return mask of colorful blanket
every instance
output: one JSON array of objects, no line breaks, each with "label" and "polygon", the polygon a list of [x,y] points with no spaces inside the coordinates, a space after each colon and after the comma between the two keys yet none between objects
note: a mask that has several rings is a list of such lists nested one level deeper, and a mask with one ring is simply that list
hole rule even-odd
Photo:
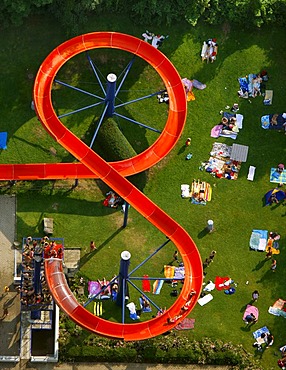
[{"label": "colorful blanket", "polygon": [[153,284],[153,294],[157,294],[156,295],[160,294],[160,292],[163,286],[164,282],[164,280],[163,280],[159,279],[161,280],[156,280]]},{"label": "colorful blanket", "polygon": [[269,313],[274,315],[277,316],[281,316],[285,318],[286,318],[285,305],[286,301],[282,299],[278,299],[273,305],[274,306],[270,306],[268,310]]},{"label": "colorful blanket", "polygon": [[282,173],[277,172],[277,169],[275,168],[271,168],[270,173],[270,182],[275,183],[281,183],[286,184],[286,170],[284,169]]}]

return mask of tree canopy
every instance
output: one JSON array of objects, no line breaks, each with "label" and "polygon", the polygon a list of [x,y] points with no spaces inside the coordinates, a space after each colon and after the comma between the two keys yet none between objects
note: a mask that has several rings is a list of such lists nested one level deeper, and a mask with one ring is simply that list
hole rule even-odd
[{"label": "tree canopy", "polygon": [[[128,3],[128,14],[137,24],[148,25],[155,24],[160,25],[164,24],[168,26],[183,19],[192,25],[196,25],[200,20],[213,25],[227,22],[245,27],[259,27],[265,24],[286,25],[286,0],[172,0],[165,2],[157,0],[130,0]],[[2,25],[8,25],[9,23],[20,24],[24,18],[32,14],[39,12],[49,11],[54,15],[65,28],[68,34],[77,34],[78,27],[86,21],[88,14],[126,13],[126,0],[120,0],[20,0],[14,1],[6,0],[2,0],[0,7],[0,14]]]}]

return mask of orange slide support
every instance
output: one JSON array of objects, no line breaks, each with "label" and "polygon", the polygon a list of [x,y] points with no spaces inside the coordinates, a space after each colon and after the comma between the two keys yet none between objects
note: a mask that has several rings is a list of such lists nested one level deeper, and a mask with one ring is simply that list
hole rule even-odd
[{"label": "orange slide support", "polygon": [[[180,76],[172,64],[161,52],[144,41],[129,35],[113,32],[95,32],[76,37],[60,45],[50,53],[41,66],[36,77],[34,89],[34,100],[36,113],[49,134],[76,158],[80,163],[76,164],[0,165],[1,179],[4,172],[11,179],[63,178],[98,177],[114,190],[174,243],[180,252],[185,268],[185,280],[180,295],[174,304],[162,315],[149,321],[130,324],[114,323],[95,316],[78,303],[69,288],[66,281],[61,260],[52,258],[45,260],[45,268],[48,285],[57,304],[79,325],[98,334],[113,338],[121,338],[125,340],[143,340],[163,333],[173,327],[188,314],[195,305],[201,290],[203,277],[201,258],[194,242],[185,230],[154,203],[135,187],[124,177],[144,170],[154,165],[170,152],[178,140],[183,129],[186,117],[186,95]],[[63,64],[72,57],[87,50],[106,47],[125,50],[142,58],[153,66],[161,77],[167,89],[169,97],[169,113],[165,128],[157,140],[145,151],[134,157],[124,161],[109,164],[99,156],[64,126],[55,114],[51,99],[51,91],[54,78]],[[168,323],[168,318],[173,318],[180,313],[181,309],[188,300],[191,288],[197,292],[193,298],[189,307],[176,323]]]}]

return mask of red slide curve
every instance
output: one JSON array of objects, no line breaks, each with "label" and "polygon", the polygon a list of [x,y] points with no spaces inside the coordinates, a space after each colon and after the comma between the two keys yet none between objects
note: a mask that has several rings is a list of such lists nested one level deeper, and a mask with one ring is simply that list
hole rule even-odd
[{"label": "red slide curve", "polygon": [[[142,40],[129,35],[112,32],[97,32],[76,37],[62,44],[50,53],[41,66],[36,77],[34,89],[34,101],[37,115],[49,134],[78,160],[81,164],[27,165],[12,166],[8,165],[0,166],[0,172],[6,166],[14,180],[17,170],[22,179],[26,178],[61,178],[74,177],[76,171],[84,177],[97,177],[101,179],[173,242],[180,252],[185,268],[185,280],[180,294],[177,300],[164,314],[149,321],[130,324],[126,324],[111,322],[95,316],[78,303],[69,288],[63,272],[62,260],[56,259],[49,259],[45,261],[45,268],[48,285],[57,304],[79,325],[95,333],[109,337],[127,340],[141,340],[161,334],[175,326],[181,320],[188,315],[196,303],[202,286],[202,265],[199,253],[194,242],[185,230],[154,203],[128,181],[124,176],[142,171],[152,166],[168,154],[178,140],[183,129],[186,117],[186,100],[185,91],[178,73],[172,64],[161,52]],[[61,67],[67,60],[80,53],[87,50],[106,47],[124,50],[141,57],[154,67],[162,79],[167,89],[170,101],[168,118],[165,128],[154,144],[142,153],[128,160],[109,164],[99,156],[64,126],[57,117],[52,106],[51,91],[54,78]],[[191,288],[198,292],[193,298],[187,311],[182,312],[181,309],[188,300]],[[181,312],[181,318],[175,323],[168,323],[168,318],[173,318]]]}]

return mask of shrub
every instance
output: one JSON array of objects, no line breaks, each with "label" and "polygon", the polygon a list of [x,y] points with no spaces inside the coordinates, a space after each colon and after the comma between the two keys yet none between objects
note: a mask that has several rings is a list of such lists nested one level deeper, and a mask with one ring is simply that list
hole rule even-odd
[{"label": "shrub", "polygon": [[[107,118],[103,123],[98,133],[96,140],[96,150],[105,160],[110,161],[117,161],[135,156],[136,152],[135,151],[124,135],[120,130],[116,122],[111,118]],[[90,128],[88,135],[90,136],[92,131]]]}]

